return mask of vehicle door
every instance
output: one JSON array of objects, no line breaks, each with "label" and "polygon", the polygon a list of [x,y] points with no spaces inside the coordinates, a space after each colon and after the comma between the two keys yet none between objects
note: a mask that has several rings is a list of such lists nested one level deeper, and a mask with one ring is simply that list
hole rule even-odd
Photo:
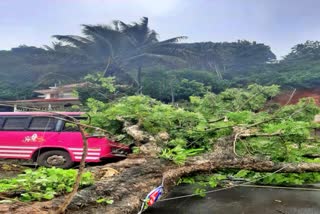
[{"label": "vehicle door", "polygon": [[56,131],[56,121],[54,118],[44,117],[37,117],[19,116],[14,117],[10,117],[4,118],[2,128],[0,132],[0,157],[11,158],[27,159],[31,158],[32,154],[36,150],[40,147],[46,147],[55,145],[58,138],[59,132]]},{"label": "vehicle door", "polygon": [[59,137],[60,133],[57,129],[57,121],[59,120],[54,117],[44,116],[35,116],[31,118],[30,119],[30,120],[26,130],[24,133],[23,140],[22,140],[25,145],[36,147],[63,147],[63,145],[59,144]]},{"label": "vehicle door", "polygon": [[33,150],[37,148],[34,147],[23,143],[23,141],[25,133],[24,132],[26,128],[27,124],[29,120],[29,117],[26,117],[18,116],[16,117],[2,117],[2,124],[0,134],[0,158],[13,158],[26,159],[30,158],[31,155]]},{"label": "vehicle door", "polygon": [[[74,160],[76,161],[80,161],[83,151],[83,141],[81,133],[77,125],[71,122],[65,121],[63,121],[63,124],[61,128],[61,132],[59,138],[59,142],[60,142],[68,147],[68,149],[72,154]],[[99,143],[101,143],[101,139],[93,137],[94,138],[89,138],[87,139],[88,143],[88,152],[86,161],[99,161],[100,159],[100,155],[101,149]],[[84,118],[76,118],[79,119],[86,119]]]}]

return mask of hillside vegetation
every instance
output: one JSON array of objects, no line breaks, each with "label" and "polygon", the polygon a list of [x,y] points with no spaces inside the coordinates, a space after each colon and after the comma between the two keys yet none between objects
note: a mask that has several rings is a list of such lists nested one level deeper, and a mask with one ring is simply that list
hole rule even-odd
[{"label": "hillside vegetation", "polygon": [[303,44],[299,44],[293,47],[290,53],[281,60],[277,61],[269,46],[265,44],[243,40],[232,42],[215,42],[183,43],[186,37],[180,36],[162,41],[158,39],[158,33],[148,27],[148,18],[142,18],[141,22],[128,24],[120,21],[115,21],[110,25],[82,25],[82,35],[54,35],[52,44],[41,47],[35,47],[24,45],[14,48],[9,51],[0,51],[0,100],[26,99],[36,95],[31,93],[34,88],[45,88],[54,84],[63,84],[81,82],[86,75],[102,71],[104,76],[115,76],[116,85],[122,85],[122,93],[129,94],[142,93],[165,102],[173,102],[179,100],[185,100],[192,95],[200,95],[207,91],[219,92],[229,87],[244,87],[252,83],[258,83],[264,85],[278,84],[284,87],[314,87],[320,82],[320,47],[318,41],[308,41]]}]

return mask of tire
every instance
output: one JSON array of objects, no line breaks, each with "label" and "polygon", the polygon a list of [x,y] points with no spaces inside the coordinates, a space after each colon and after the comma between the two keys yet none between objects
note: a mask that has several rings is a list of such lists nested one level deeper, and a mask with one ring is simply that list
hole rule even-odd
[{"label": "tire", "polygon": [[74,162],[72,161],[70,156],[68,152],[60,150],[52,150],[48,151],[41,153],[37,160],[38,165],[48,167],[54,167],[61,168],[65,169],[70,168],[74,165]]}]

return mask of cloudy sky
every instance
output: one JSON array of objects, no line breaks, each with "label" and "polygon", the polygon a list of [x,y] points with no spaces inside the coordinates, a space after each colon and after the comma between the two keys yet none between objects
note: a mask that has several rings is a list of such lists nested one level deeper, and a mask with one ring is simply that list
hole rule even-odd
[{"label": "cloudy sky", "polygon": [[162,39],[177,36],[184,35],[189,37],[188,42],[209,41],[217,42],[224,41],[235,41],[239,39],[245,39],[264,43],[271,46],[272,50],[280,57],[288,53],[291,47],[307,40],[320,40],[320,0],[315,0],[0,0],[0,49],[9,49],[22,44],[38,46],[49,44],[53,41],[50,35],[59,34],[81,34],[80,24],[109,24],[112,20],[117,19],[127,22],[137,21],[143,16],[149,17],[151,27],[159,33]]}]

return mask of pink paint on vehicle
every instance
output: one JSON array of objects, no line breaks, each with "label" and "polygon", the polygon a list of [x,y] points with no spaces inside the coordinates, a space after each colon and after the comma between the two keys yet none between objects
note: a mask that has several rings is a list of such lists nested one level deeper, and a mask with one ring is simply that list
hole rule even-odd
[{"label": "pink paint on vehicle", "polygon": [[[64,168],[70,168],[75,162],[80,162],[83,152],[83,143],[81,134],[75,125],[66,121],[67,117],[62,115],[66,115],[81,119],[84,113],[78,112],[48,113],[39,112],[9,112],[0,114],[0,158],[29,159],[36,161],[40,165],[49,167],[54,166]],[[112,141],[103,136],[88,136],[88,150],[86,162],[99,162],[104,159],[113,158],[126,157],[130,150],[129,147]]]}]

